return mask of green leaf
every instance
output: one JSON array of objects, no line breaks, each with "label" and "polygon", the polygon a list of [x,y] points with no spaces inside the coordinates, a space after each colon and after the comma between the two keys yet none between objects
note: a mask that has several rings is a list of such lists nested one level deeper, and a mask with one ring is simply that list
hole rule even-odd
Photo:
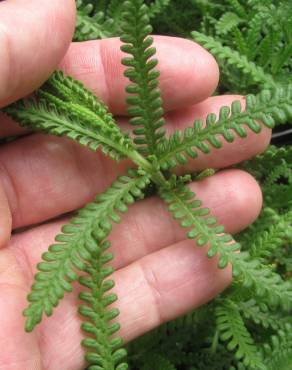
[{"label": "green leaf", "polygon": [[233,29],[238,25],[239,25],[241,21],[240,17],[238,17],[238,15],[232,12],[227,12],[223,14],[216,24],[216,30],[218,34],[226,35],[229,32]]},{"label": "green leaf", "polygon": [[167,11],[167,7],[171,4],[171,0],[154,0],[154,1],[150,3],[148,12],[149,16],[149,18],[154,18],[161,14],[162,12],[166,12]]},{"label": "green leaf", "polygon": [[203,246],[207,245],[208,250],[207,254],[210,258],[218,254],[219,260],[218,264],[219,268],[225,268],[229,262],[233,261],[234,252],[239,249],[239,245],[235,243],[230,235],[224,233],[224,227],[214,222],[214,217],[209,215],[209,210],[201,206],[201,202],[197,203],[196,201],[195,194],[189,190],[190,189],[182,184],[173,189],[160,189],[160,194],[161,196],[169,206],[169,210],[178,221],[182,227],[187,227],[190,229],[187,233],[187,237],[196,241],[197,246]]},{"label": "green leaf", "polygon": [[[17,102],[3,109],[3,111],[17,121],[20,125],[58,136],[66,136],[76,141],[94,151],[101,147],[103,153],[108,155],[113,159],[118,160],[130,154],[134,149],[132,142],[127,136],[122,133],[103,103],[98,100],[92,93],[85,89],[81,83],[75,81],[69,77],[64,77],[61,72],[56,72],[42,89],[36,93],[42,98],[38,100],[32,98]],[[47,91],[49,90],[57,91],[57,96]]]},{"label": "green leaf", "polygon": [[[264,90],[257,95],[248,95],[246,98],[246,106],[244,111],[241,111],[241,105],[239,101],[234,101],[230,107],[221,107],[218,119],[213,113],[208,115],[205,126],[202,120],[195,120],[193,127],[188,127],[183,132],[179,131],[175,131],[168,139],[164,139],[158,146],[157,154],[160,166],[164,169],[169,169],[177,164],[185,164],[185,158],[189,157],[194,158],[198,156],[199,151],[206,154],[210,152],[211,146],[217,149],[221,148],[223,139],[228,142],[233,142],[235,135],[243,138],[247,135],[246,128],[247,127],[256,133],[260,133],[262,125],[271,128],[276,124],[281,124],[292,118],[292,111],[290,107],[292,104],[292,85],[288,85],[272,90]],[[184,158],[183,162],[181,159],[182,155]]]},{"label": "green leaf", "polygon": [[220,337],[223,341],[227,341],[227,349],[234,352],[235,358],[238,360],[242,360],[245,365],[252,369],[259,370],[265,370],[267,369],[258,351],[258,349],[252,337],[247,329],[236,304],[230,300],[224,298],[215,309],[216,319],[216,326],[220,333]]},{"label": "green leaf", "polygon": [[164,124],[162,102],[160,91],[158,87],[158,82],[159,72],[154,69],[158,62],[153,57],[157,50],[152,46],[153,40],[149,35],[152,29],[149,23],[148,9],[142,0],[133,0],[131,1],[125,1],[124,6],[122,32],[121,40],[124,44],[121,48],[122,51],[132,56],[122,59],[122,63],[128,67],[123,74],[132,82],[126,89],[128,95],[127,102],[129,106],[128,112],[131,117],[130,123],[135,127],[134,131],[135,137],[134,141],[137,145],[140,152],[148,154],[155,154],[157,150],[157,145],[164,136],[164,131],[162,127]]},{"label": "green leaf", "polygon": [[200,43],[204,47],[212,53],[215,57],[224,62],[234,66],[244,73],[253,79],[256,84],[260,84],[264,87],[275,87],[276,85],[274,80],[272,76],[266,73],[263,68],[253,62],[248,60],[247,57],[232,49],[227,46],[223,46],[219,41],[215,40],[212,36],[208,36],[203,34],[196,31],[193,31],[191,34],[194,40]]},{"label": "green leaf", "polygon": [[[127,206],[133,203],[137,193],[142,195],[139,191],[143,190],[150,180],[147,175],[139,176],[135,170],[130,170],[128,176],[123,176],[119,178],[103,193],[97,196],[94,202],[89,204],[79,211],[77,215],[69,222],[71,223],[62,227],[62,234],[55,236],[58,243],[50,246],[48,251],[44,254],[42,263],[38,265],[38,273],[33,284],[31,293],[28,295],[29,307],[25,309],[24,314],[27,318],[26,327],[26,331],[32,331],[35,325],[39,323],[44,313],[51,315],[53,307],[58,306],[59,300],[63,298],[65,291],[71,291],[71,283],[79,277],[75,272],[76,270],[88,272],[88,264],[92,263],[93,256],[108,248],[109,243],[103,241],[109,234],[111,230],[110,226],[113,215],[117,213],[121,203]],[[112,269],[103,268],[100,273],[100,278],[102,282],[106,276],[112,273]],[[112,257],[111,253],[105,256],[99,256],[99,263],[107,263]]]},{"label": "green leaf", "polygon": [[87,3],[83,0],[77,0],[76,3],[77,7],[77,11],[76,26],[74,36],[74,41],[83,41],[99,39],[107,38],[116,35],[113,20],[110,18],[105,17],[104,12],[100,11],[95,13],[93,9],[93,5]]},{"label": "green leaf", "polygon": [[249,253],[243,253],[239,254],[235,254],[232,262],[233,266],[233,274],[237,281],[241,283],[245,288],[254,289],[254,294],[273,309],[278,306],[280,306],[286,311],[291,310],[292,304],[292,285],[291,281],[284,281],[279,274],[273,271],[272,267],[262,264],[259,260],[250,258]]}]

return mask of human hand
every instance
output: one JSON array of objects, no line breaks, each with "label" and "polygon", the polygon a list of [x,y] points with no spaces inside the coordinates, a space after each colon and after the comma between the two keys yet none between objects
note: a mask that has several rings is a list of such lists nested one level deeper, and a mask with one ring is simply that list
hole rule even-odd
[{"label": "human hand", "polygon": [[[0,134],[4,136],[14,134],[20,135],[19,139],[0,148],[0,177],[1,181],[0,198],[1,245],[6,247],[0,251],[0,344],[4,350],[0,355],[0,370],[34,369],[57,370],[61,363],[64,370],[75,370],[84,368],[81,340],[80,319],[76,311],[78,300],[78,286],[73,294],[66,296],[52,318],[46,319],[31,335],[24,332],[24,320],[20,313],[26,305],[25,297],[30,287],[37,262],[65,221],[66,217],[14,234],[9,242],[11,227],[15,229],[47,221],[79,207],[91,200],[96,193],[105,189],[129,164],[128,160],[117,164],[98,153],[93,153],[66,139],[35,134],[21,137],[24,132],[6,117],[1,116]],[[120,310],[121,336],[128,341],[160,324],[208,301],[225,288],[230,283],[230,270],[217,270],[216,260],[207,260],[204,249],[194,248],[193,241],[185,240],[185,233],[170,217],[163,202],[153,197],[134,204],[123,218],[123,223],[114,227],[111,237],[113,251],[116,257],[114,261],[116,286],[115,291],[119,297],[117,304]],[[3,55],[0,60],[0,102],[2,106],[32,92],[56,67],[68,47],[74,26],[74,4],[73,0],[27,1],[24,9],[20,0],[9,0],[0,4],[0,36]],[[222,104],[229,105],[237,96],[210,97],[218,81],[218,68],[213,58],[199,46],[187,40],[163,37],[158,37],[154,39],[158,50],[161,88],[165,104],[168,131],[189,126],[195,118],[205,117],[209,112],[217,112]],[[60,66],[67,73],[82,81],[109,105],[112,112],[117,115],[125,114],[125,92],[126,79],[122,77],[121,55],[118,39],[71,44]],[[255,219],[261,207],[261,194],[257,183],[247,174],[238,170],[226,170],[190,186],[198,195],[230,233],[238,232]],[[248,158],[263,150],[269,142],[270,132],[264,128],[260,135],[249,134],[247,140],[236,139],[233,143],[225,144],[223,149],[189,162],[188,170],[199,170],[209,167],[225,167]],[[126,118],[120,118],[121,127],[128,128]]]}]

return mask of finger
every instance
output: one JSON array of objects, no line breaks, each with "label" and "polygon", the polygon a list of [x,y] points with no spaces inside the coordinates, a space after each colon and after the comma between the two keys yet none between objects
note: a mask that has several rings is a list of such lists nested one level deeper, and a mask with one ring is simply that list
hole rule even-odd
[{"label": "finger", "polygon": [[[126,168],[132,165],[127,161],[123,161],[119,164],[103,157],[100,152],[94,153],[71,141],[53,137],[37,135],[32,135],[0,148],[0,174],[13,217],[13,226],[17,227],[42,221],[80,207],[93,198],[96,193],[103,191],[112,183],[117,176],[124,173]],[[214,150],[212,154],[200,156],[200,159],[192,162],[191,171],[204,167],[224,167],[251,157],[262,151],[269,141],[270,131],[263,129],[259,135],[249,134],[246,139],[225,145],[219,150]],[[230,104],[232,97],[223,98],[215,97],[207,104],[212,103],[212,109],[215,113],[221,103]],[[189,120],[186,116],[181,124],[185,123],[189,125]],[[198,114],[207,114],[202,109]],[[206,107],[210,110],[210,104]],[[220,104],[216,100],[220,99]]]},{"label": "finger", "polygon": [[31,135],[0,147],[0,178],[9,203],[13,221],[13,228],[17,228],[25,225],[37,223],[78,208],[88,201],[93,199],[94,195],[109,186],[114,177],[125,172],[130,163],[125,161],[118,164],[109,160],[105,161],[103,156],[100,152],[94,153],[69,140],[41,135]]},{"label": "finger", "polygon": [[231,269],[219,270],[217,266],[218,262],[217,257],[210,260],[206,257],[206,250],[195,248],[194,242],[189,240],[180,242],[151,254],[116,272],[113,277],[115,281],[115,291],[119,298],[117,305],[120,311],[119,321],[121,325],[120,335],[127,342],[158,326],[206,303],[223,291],[231,283]]},{"label": "finger", "polygon": [[[133,204],[122,218],[121,224],[114,225],[110,238],[112,244],[111,248],[115,255],[115,259],[113,263],[115,268],[121,268],[151,253],[168,246],[184,240],[186,235],[186,230],[180,227],[170,214],[165,203],[159,197],[151,197]],[[256,181],[248,173],[238,170],[226,170],[202,181],[190,184],[191,189],[196,193],[196,197],[202,201],[204,206],[210,208],[212,215],[216,217],[219,223],[224,225],[227,233],[237,233],[253,222],[257,217],[261,209],[262,199],[260,188]],[[64,220],[60,220],[30,230],[13,237],[12,248],[26,255],[30,265],[34,267],[40,259],[45,245],[53,244],[55,235],[59,233]],[[36,245],[32,248],[31,241]]]},{"label": "finger", "polygon": [[28,0],[24,2],[21,0],[9,0],[0,3],[0,106],[5,106],[13,101],[26,95],[33,91],[45,81],[64,55],[68,47],[71,40],[74,28],[75,18],[75,2],[72,0]]},{"label": "finger", "polygon": [[0,370],[13,370],[26,369],[43,370],[41,356],[39,349],[39,339],[34,332],[30,337],[24,330],[24,321],[21,313],[26,304],[26,297],[28,289],[28,282],[22,269],[21,258],[17,256],[9,249],[0,250],[0,326],[1,330],[0,339],[0,344],[5,350],[0,351]]},{"label": "finger", "polygon": [[[14,269],[13,273],[18,275],[16,279],[11,275],[11,280],[8,276],[8,263],[12,263],[12,265],[15,269],[15,260],[11,258],[4,258],[0,254],[0,329],[1,327],[0,342],[1,348],[6,348],[0,351],[0,370],[10,370],[29,369],[40,370],[47,369],[42,367],[43,362],[40,351],[38,336],[34,333],[29,336],[24,330],[24,321],[21,313],[26,304],[26,294],[21,277],[21,272]],[[5,264],[6,269],[4,273],[2,270],[2,264]],[[15,284],[15,280],[21,280],[16,282],[21,285]]]},{"label": "finger", "polygon": [[[194,42],[180,38],[161,36],[154,36],[154,43],[157,48],[158,68],[161,73],[160,84],[165,110],[171,110],[190,105],[209,97],[217,86],[219,75],[217,63],[210,53]],[[125,67],[121,65],[121,58],[126,55],[120,51],[121,41],[117,38],[98,41],[91,41],[80,43],[72,43],[60,66],[66,73],[81,81],[108,105],[113,114],[126,114],[125,98],[125,88],[130,82],[122,75]]]}]

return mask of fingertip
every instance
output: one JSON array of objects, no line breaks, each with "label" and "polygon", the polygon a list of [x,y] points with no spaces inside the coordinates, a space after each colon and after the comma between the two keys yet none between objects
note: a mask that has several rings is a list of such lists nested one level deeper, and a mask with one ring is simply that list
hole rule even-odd
[{"label": "fingertip", "polygon": [[163,36],[156,36],[155,43],[157,46],[157,56],[161,66],[161,77],[160,81],[164,99],[165,99],[165,106],[166,110],[172,110],[191,105],[202,101],[211,96],[217,87],[219,80],[219,67],[214,57],[209,52],[193,41],[181,38],[172,37],[172,42],[169,42],[169,37]]},{"label": "fingertip", "polygon": [[234,186],[234,196],[232,201],[236,202],[237,210],[236,214],[240,216],[240,221],[241,225],[238,227],[238,231],[243,229],[254,222],[258,217],[260,213],[262,208],[263,198],[261,189],[259,184],[256,180],[252,175],[245,171],[239,170],[231,170],[237,178],[237,182]]},{"label": "fingertip", "polygon": [[65,53],[71,41],[75,25],[75,2],[72,0],[27,0],[24,5],[22,0],[0,2],[0,41],[1,45],[0,56],[0,106],[4,106],[12,102],[29,94],[43,83],[53,71]]},{"label": "fingertip", "polygon": [[[233,233],[237,233],[244,229],[254,222],[260,214],[262,206],[262,194],[260,186],[256,180],[248,173],[242,170],[236,169],[229,169],[217,173],[209,178],[193,184],[195,191],[199,193],[204,205],[211,208],[214,214],[219,215],[218,222],[224,225],[228,225],[228,232]],[[214,181],[216,181],[216,192],[213,191]],[[220,209],[224,207],[226,211],[221,213]],[[230,207],[229,212],[227,203]]]}]

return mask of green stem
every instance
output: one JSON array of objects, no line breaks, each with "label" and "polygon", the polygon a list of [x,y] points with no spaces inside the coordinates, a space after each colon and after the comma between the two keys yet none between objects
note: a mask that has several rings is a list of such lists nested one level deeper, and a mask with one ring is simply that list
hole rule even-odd
[{"label": "green stem", "polygon": [[131,151],[133,152],[128,152],[127,155],[135,164],[146,172],[150,174],[151,174],[151,178],[154,183],[159,186],[165,186],[166,180],[161,171],[160,170],[156,170],[152,164],[144,157],[137,151]]}]

